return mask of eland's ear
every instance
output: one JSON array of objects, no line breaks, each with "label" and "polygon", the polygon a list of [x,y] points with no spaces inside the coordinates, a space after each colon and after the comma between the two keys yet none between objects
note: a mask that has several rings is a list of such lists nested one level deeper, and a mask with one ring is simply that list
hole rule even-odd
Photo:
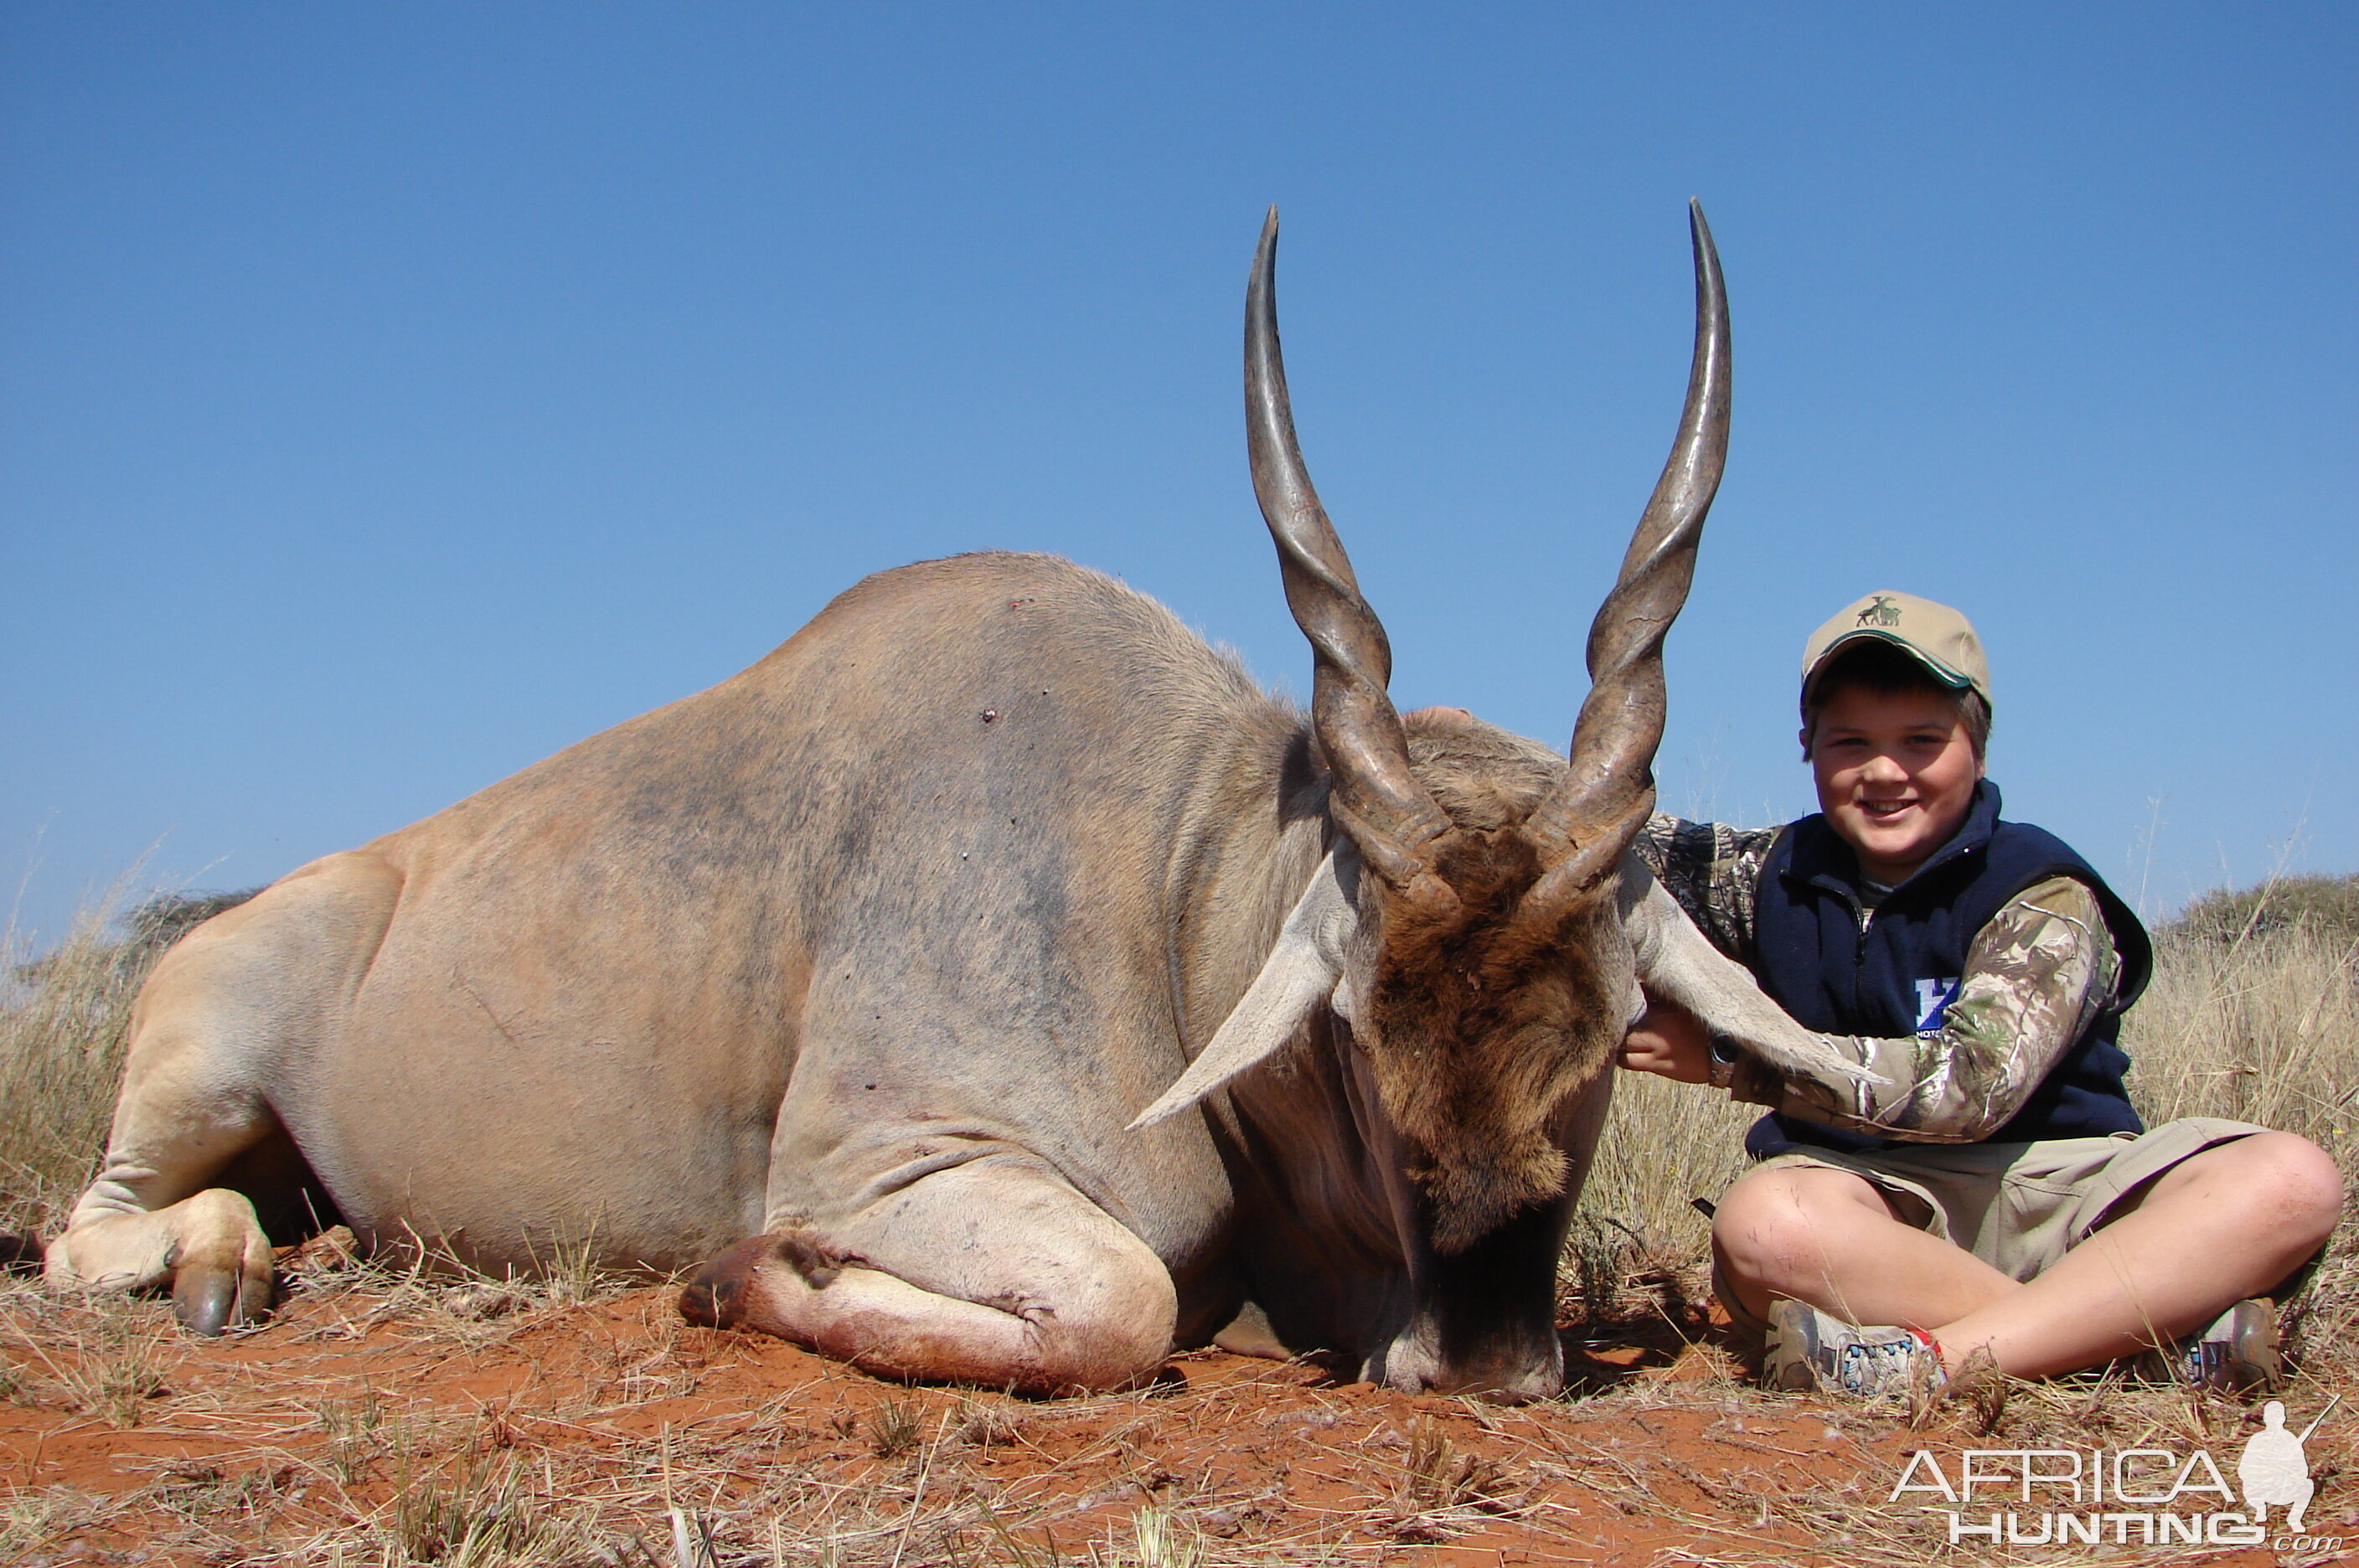
[{"label": "eland's ear", "polygon": [[1277,941],[1249,987],[1205,1048],[1169,1088],[1128,1125],[1126,1131],[1148,1127],[1194,1105],[1280,1051],[1293,1039],[1313,1008],[1331,995],[1342,973],[1343,953],[1357,918],[1332,853],[1321,865],[1281,927]]},{"label": "eland's ear", "polygon": [[1774,1066],[1821,1078],[1875,1083],[1884,1080],[1842,1055],[1817,1034],[1796,1022],[1760,989],[1751,972],[1716,950],[1634,854],[1622,861],[1619,908],[1641,985],[1650,994],[1674,1002],[1748,1051]]}]

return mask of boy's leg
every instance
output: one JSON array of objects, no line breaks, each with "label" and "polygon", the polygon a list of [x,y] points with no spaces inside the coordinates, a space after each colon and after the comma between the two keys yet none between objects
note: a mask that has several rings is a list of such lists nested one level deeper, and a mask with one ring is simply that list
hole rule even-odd
[{"label": "boy's leg", "polygon": [[2003,1371],[2030,1378],[2071,1371],[2177,1339],[2203,1326],[2234,1302],[2267,1291],[2287,1279],[2325,1243],[2340,1216],[2343,1183],[2331,1158],[2306,1138],[2268,1131],[2205,1149],[2161,1174],[2127,1208],[2032,1280],[1931,1330],[1952,1368],[1976,1347],[1987,1346]]},{"label": "boy's leg", "polygon": [[2339,1218],[2343,1182],[2331,1159],[2309,1141],[2284,1133],[2259,1133],[2207,1148],[2174,1165],[2114,1210],[2117,1216],[2026,1285],[1951,1243],[1901,1221],[1877,1186],[1846,1171],[1812,1165],[1773,1167],[1745,1177],[1723,1199],[1713,1228],[1717,1262],[1740,1307],[1757,1318],[1778,1298],[1800,1300],[1854,1323],[1903,1324],[1932,1334],[1951,1368],[1985,1345],[2003,1371],[2027,1378],[2074,1370],[2171,1340],[2201,1327],[2230,1304],[2278,1284],[2318,1250]]},{"label": "boy's leg", "polygon": [[1712,1231],[1718,1277],[1738,1298],[1732,1305],[1758,1323],[1777,1300],[1799,1300],[1853,1323],[1903,1325],[1928,1331],[1978,1311],[2021,1289],[2016,1281],[1969,1252],[1898,1217],[1884,1192],[1862,1176],[1827,1165],[1788,1165],[1754,1171],[1734,1183],[1718,1203]]}]

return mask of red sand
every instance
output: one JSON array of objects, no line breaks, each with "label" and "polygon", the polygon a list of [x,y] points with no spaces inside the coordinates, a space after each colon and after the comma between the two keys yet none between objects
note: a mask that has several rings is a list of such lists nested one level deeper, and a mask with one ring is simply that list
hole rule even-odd
[{"label": "red sand", "polygon": [[[34,1562],[238,1563],[294,1550],[384,1524],[405,1480],[514,1462],[534,1490],[670,1553],[660,1469],[669,1457],[674,1502],[714,1525],[724,1562],[768,1558],[773,1519],[788,1548],[835,1531],[844,1562],[940,1563],[956,1540],[967,1563],[1130,1552],[1136,1512],[1151,1501],[1204,1539],[1209,1562],[1302,1558],[1448,1563],[1842,1563],[1935,1554],[1934,1525],[1886,1497],[1911,1448],[1973,1444],[1962,1430],[1926,1432],[1799,1397],[1768,1400],[1734,1388],[1701,1319],[1573,1353],[1575,1386],[1603,1397],[1516,1410],[1337,1383],[1313,1368],[1207,1353],[1179,1357],[1153,1391],[1086,1400],[1042,1401],[886,1384],[764,1336],[690,1328],[675,1318],[670,1290],[646,1289],[598,1305],[545,1312],[510,1332],[427,1317],[369,1322],[375,1297],[302,1296],[263,1329],[218,1342],[167,1341],[163,1394],[145,1401],[138,1426],[122,1431],[58,1402],[0,1405],[0,1481],[24,1495],[59,1486],[129,1505],[34,1546]],[[2325,1507],[2311,1526],[2359,1535],[2359,1513]],[[43,1363],[11,1333],[7,1360],[38,1381]],[[907,1416],[903,1453],[877,1455],[895,1414]],[[2274,1563],[2274,1554],[2249,1552],[2214,1560]]]}]

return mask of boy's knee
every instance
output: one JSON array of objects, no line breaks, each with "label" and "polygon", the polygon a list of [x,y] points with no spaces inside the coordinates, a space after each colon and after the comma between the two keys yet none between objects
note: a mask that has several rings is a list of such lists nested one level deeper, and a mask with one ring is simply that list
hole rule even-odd
[{"label": "boy's knee", "polygon": [[2331,1156],[2310,1140],[2290,1133],[2269,1132],[2244,1141],[2252,1147],[2248,1157],[2258,1166],[2253,1189],[2260,1200],[2272,1205],[2287,1236],[2299,1241],[2306,1252],[2325,1242],[2340,1221],[2345,1192],[2343,1175]]},{"label": "boy's knee", "polygon": [[1857,1219],[1871,1205],[1882,1215],[1881,1203],[1866,1182],[1846,1172],[1811,1167],[1792,1167],[1748,1175],[1731,1187],[1719,1203],[1712,1225],[1712,1240],[1723,1271],[1744,1282],[1775,1288],[1824,1274],[1828,1236]]},{"label": "boy's knee", "polygon": [[2329,1238],[2340,1220],[2344,1196],[2344,1180],[2332,1157],[2310,1140],[2290,1133],[2270,1130],[2207,1148],[2170,1171],[2157,1184],[2157,1196],[2174,1190],[2197,1195],[2196,1201],[2220,1213],[2234,1214],[2242,1234],[2256,1247],[2295,1264],[2311,1256]]}]

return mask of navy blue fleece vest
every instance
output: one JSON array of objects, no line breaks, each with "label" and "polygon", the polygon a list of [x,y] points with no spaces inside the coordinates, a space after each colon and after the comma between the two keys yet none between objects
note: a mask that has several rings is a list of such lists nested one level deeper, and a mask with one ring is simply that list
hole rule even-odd
[{"label": "navy blue fleece vest", "polygon": [[[2151,969],[2151,947],[2140,922],[2089,866],[2063,842],[2037,827],[1998,821],[1999,793],[1987,780],[1978,786],[1967,819],[1953,839],[1884,900],[1865,922],[1854,887],[1856,857],[1821,814],[1801,819],[1782,832],[1762,870],[1751,967],[1766,991],[1804,1027],[1824,1032],[1896,1039],[1938,1027],[1975,935],[2017,892],[2056,875],[2071,875],[2094,889],[2121,963],[2116,1000],[2065,1054],[2020,1110],[1987,1141],[2010,1142],[2143,1131],[2122,1082],[2129,1060],[2115,1042],[2122,1015],[2144,988]],[[1746,1148],[1757,1158],[1797,1143],[1857,1150],[1892,1144],[1773,1113],[1751,1128]]]}]

